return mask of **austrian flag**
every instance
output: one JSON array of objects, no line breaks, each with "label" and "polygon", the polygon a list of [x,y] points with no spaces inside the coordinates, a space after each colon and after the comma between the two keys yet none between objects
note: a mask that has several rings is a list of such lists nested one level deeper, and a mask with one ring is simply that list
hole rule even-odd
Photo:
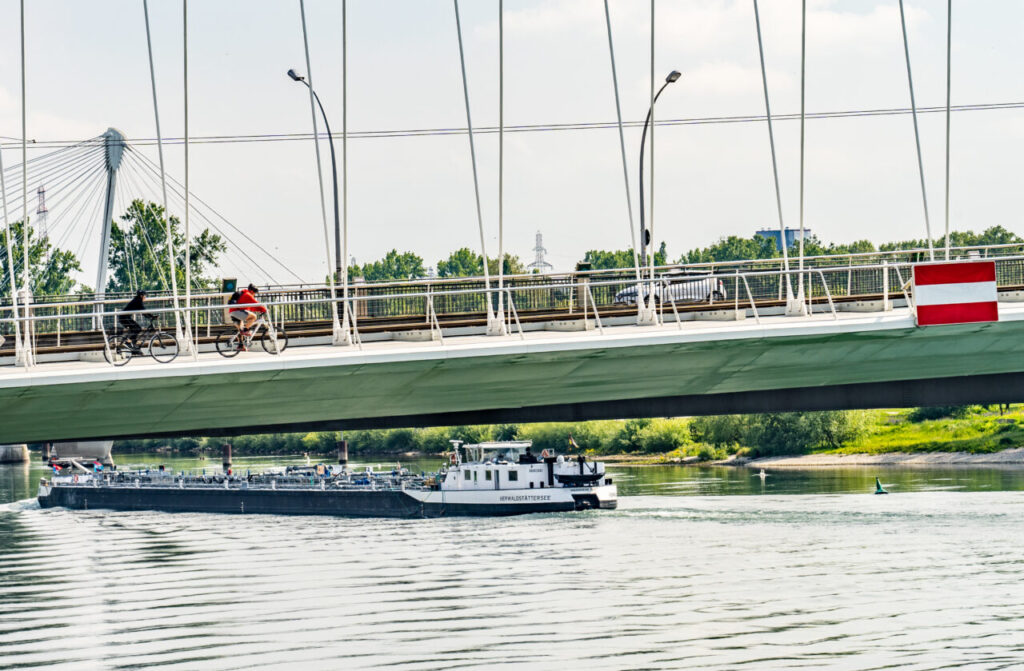
[{"label": "austrian flag", "polygon": [[964,262],[936,263],[915,265],[913,269],[913,293],[918,326],[998,321],[998,299],[994,261],[966,261]]}]

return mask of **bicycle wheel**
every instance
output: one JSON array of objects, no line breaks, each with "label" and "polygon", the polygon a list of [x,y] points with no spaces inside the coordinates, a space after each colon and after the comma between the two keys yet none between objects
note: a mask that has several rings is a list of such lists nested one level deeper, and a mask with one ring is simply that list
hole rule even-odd
[{"label": "bicycle wheel", "polygon": [[126,335],[113,335],[108,337],[107,344],[104,350],[104,357],[107,362],[115,366],[124,366],[132,357],[132,351]]},{"label": "bicycle wheel", "polygon": [[161,363],[168,363],[174,360],[179,354],[179,346],[175,338],[168,333],[164,332],[156,332],[149,341],[149,351],[151,356],[157,361]]},{"label": "bicycle wheel", "polygon": [[261,335],[261,346],[268,354],[278,354],[282,352],[287,348],[288,342],[288,337],[284,329],[277,329],[273,336],[269,331],[264,331]]},{"label": "bicycle wheel", "polygon": [[229,331],[223,331],[218,337],[216,341],[216,346],[217,350],[221,355],[229,358],[237,355],[240,351],[238,348],[240,335],[236,329]]}]

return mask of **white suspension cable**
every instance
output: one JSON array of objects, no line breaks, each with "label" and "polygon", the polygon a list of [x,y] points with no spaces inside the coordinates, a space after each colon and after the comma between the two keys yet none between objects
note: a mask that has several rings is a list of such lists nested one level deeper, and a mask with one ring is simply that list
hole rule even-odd
[{"label": "white suspension cable", "polygon": [[504,286],[503,214],[503,177],[504,155],[504,83],[503,0],[498,0],[499,22],[499,115],[498,150],[498,270],[499,275],[498,282],[499,293],[498,298],[497,316],[501,323],[502,332],[504,332],[504,296],[502,291]]},{"label": "white suspension cable", "polygon": [[951,52],[952,0],[947,0],[947,52],[946,75],[946,108],[945,113],[946,117],[945,190],[945,260],[949,261],[950,253],[950,125],[951,119],[950,115],[951,103]]},{"label": "white suspension cable", "polygon": [[929,259],[934,262],[934,248],[931,230],[920,141],[917,113],[911,66],[903,0],[899,0],[899,5],[901,24],[907,71],[916,148],[922,196],[922,201],[925,219],[929,253]]},{"label": "white suspension cable", "polygon": [[313,88],[314,82],[312,73],[304,0],[299,0],[307,78],[307,86],[309,92],[317,170],[317,182],[319,187],[324,239],[328,274],[328,285],[331,296],[331,309],[334,338],[336,343],[342,336],[336,301],[335,281],[330,248],[330,238],[327,217],[322,172],[322,164],[319,143],[318,125],[316,115],[316,102]]},{"label": "white suspension cable", "polygon": [[782,249],[783,262],[786,276],[787,304],[792,298],[792,284],[789,272],[789,264],[784,222],[778,173],[772,119],[769,96],[764,55],[762,35],[759,16],[758,0],[753,0],[754,11],[765,102],[766,113],[771,153],[772,166],[780,231],[780,245]]},{"label": "white suspension cable", "polygon": [[620,150],[622,162],[627,209],[636,278],[640,280],[639,256],[637,246],[637,236],[632,207],[626,153],[624,141],[624,133],[619,90],[608,0],[604,0],[604,6],[613,84],[617,117],[617,124],[620,143]]},{"label": "white suspension cable", "polygon": [[800,146],[799,169],[799,268],[797,297],[802,302],[804,298],[804,274],[803,276],[805,250],[804,246],[805,228],[804,211],[805,205],[805,94],[806,70],[806,21],[807,13],[806,0],[802,0],[801,5],[801,69],[800,92]]},{"label": "white suspension cable", "polygon": [[[20,5],[21,85],[22,185],[22,208],[23,254],[24,311],[27,319],[30,314],[31,294],[29,231],[29,223],[27,211],[27,127],[26,84],[25,31],[25,1],[21,0]],[[22,352],[22,360],[26,367],[33,365],[33,328],[30,323],[26,322],[25,335]],[[16,287],[12,287],[12,292],[16,291]]]},{"label": "white suspension cable", "polygon": [[[654,105],[656,97],[655,86],[655,0],[651,0],[650,13],[650,104],[649,108],[650,124],[650,147],[649,158],[650,164],[648,229],[650,233],[648,243],[646,230],[640,233],[645,237],[644,244],[645,249],[649,245],[648,260],[650,277],[653,282],[655,274],[654,268],[655,264],[654,231],[654,206],[655,126]],[[649,299],[650,305],[653,310],[655,300],[652,288]]]},{"label": "white suspension cable", "polygon": [[[188,0],[183,0],[183,109],[184,131],[184,208],[183,217],[185,244],[184,268],[185,280],[185,307],[191,317],[191,246],[190,223],[189,178],[190,159],[189,154],[189,121],[188,50]],[[192,349],[193,357],[197,356],[197,347],[191,347],[193,341],[192,334],[192,318],[185,318],[185,327],[187,335],[186,341]]]},{"label": "white suspension cable", "polygon": [[343,289],[343,323],[344,337],[351,340],[349,312],[356,313],[347,309],[349,294],[349,268],[347,186],[347,155],[348,137],[347,114],[347,0],[342,0],[342,228],[343,232],[342,243],[342,257],[341,261]]},{"label": "white suspension cable", "polygon": [[[474,138],[472,126],[468,88],[468,81],[466,71],[458,0],[453,0],[455,13],[460,61],[463,85],[469,142],[470,146],[475,198],[479,232],[483,263],[483,271],[486,289],[490,290],[490,280],[487,257],[480,199]],[[487,306],[488,321],[492,322],[493,312],[490,301],[488,299]]]},{"label": "white suspension cable", "polygon": [[[148,7],[148,0],[143,0],[148,55],[155,122],[160,172],[160,177],[167,242],[167,254],[169,263],[170,286],[172,293],[172,301],[174,312],[176,340],[180,343],[184,341],[181,325],[179,300],[177,286],[176,265],[171,217],[168,205],[162,138],[160,125],[155,74]],[[185,347],[191,347],[191,343],[185,342]]]}]

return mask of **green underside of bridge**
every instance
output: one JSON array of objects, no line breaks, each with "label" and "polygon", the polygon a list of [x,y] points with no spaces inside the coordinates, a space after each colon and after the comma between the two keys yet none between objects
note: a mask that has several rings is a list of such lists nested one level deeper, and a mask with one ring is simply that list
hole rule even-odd
[{"label": "green underside of bridge", "polygon": [[937,327],[795,337],[750,338],[709,342],[615,347],[402,362],[338,365],[280,370],[66,384],[0,389],[0,443],[244,429],[250,427],[411,416],[684,395],[700,395],[1018,372],[1024,370],[1024,320],[991,324]]}]

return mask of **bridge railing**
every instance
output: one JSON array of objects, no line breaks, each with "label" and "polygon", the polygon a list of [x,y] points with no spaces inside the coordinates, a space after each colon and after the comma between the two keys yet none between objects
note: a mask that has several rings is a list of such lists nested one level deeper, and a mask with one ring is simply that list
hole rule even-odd
[{"label": "bridge railing", "polygon": [[[784,304],[790,284],[796,297],[802,293],[812,315],[826,312],[836,317],[836,301],[889,299],[903,295],[915,262],[908,259],[893,261],[884,258],[880,264],[808,267],[800,270],[751,269],[693,275],[673,273],[637,280],[632,272],[511,277],[500,289],[494,279],[489,286],[477,277],[459,281],[353,286],[346,300],[338,290],[333,300],[327,288],[311,288],[260,293],[276,326],[330,321],[332,300],[340,313],[351,315],[350,325],[357,337],[359,328],[381,331],[417,329],[440,331],[442,327],[481,323],[489,304],[495,313],[501,306],[508,330],[522,334],[522,319],[594,318],[600,324],[603,317],[628,315],[635,310],[635,296],[639,285],[641,295],[658,297],[656,310],[664,321],[680,320],[681,309],[703,306],[749,310],[759,319],[765,308]],[[37,350],[40,336],[54,333],[58,347],[72,329],[97,329],[105,335],[118,332],[123,297],[33,304],[28,315],[19,313],[24,332],[32,333],[31,346]],[[188,307],[181,300],[176,311],[169,296],[152,297],[145,311],[163,315],[165,328],[173,324],[175,311],[181,323],[189,322],[195,337],[216,335],[223,326],[227,294],[194,295]],[[1024,256],[990,256],[996,261],[998,287],[1024,287]],[[0,307],[0,328],[9,332],[15,323],[9,306]],[[703,288],[722,285],[724,297]],[[3,345],[8,355],[13,347],[13,338]]]}]

